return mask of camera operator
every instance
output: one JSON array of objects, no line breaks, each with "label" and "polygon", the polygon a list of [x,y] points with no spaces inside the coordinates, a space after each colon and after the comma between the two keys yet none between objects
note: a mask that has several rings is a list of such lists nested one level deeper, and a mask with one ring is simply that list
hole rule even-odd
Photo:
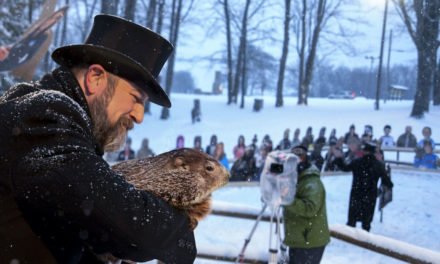
[{"label": "camera operator", "polygon": [[330,236],[326,214],[325,189],[323,184],[320,179],[320,172],[315,165],[310,163],[307,154],[307,149],[302,145],[292,148],[292,152],[299,157],[300,161],[297,166],[298,179],[296,192],[294,202],[290,205],[284,207],[285,235],[284,243],[289,247],[289,263],[293,264],[302,263],[308,263],[313,264],[320,263],[325,247],[330,242]]}]

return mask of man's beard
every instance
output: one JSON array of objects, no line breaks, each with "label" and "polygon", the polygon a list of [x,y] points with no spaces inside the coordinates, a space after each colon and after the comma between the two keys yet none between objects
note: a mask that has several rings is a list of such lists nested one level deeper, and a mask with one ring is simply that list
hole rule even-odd
[{"label": "man's beard", "polygon": [[93,133],[95,138],[100,146],[102,147],[105,152],[109,152],[119,150],[124,143],[128,132],[128,130],[132,129],[134,125],[132,119],[124,116],[120,117],[115,124],[111,124],[106,110],[113,96],[115,87],[110,87],[116,84],[110,82],[109,85],[102,96],[97,98],[91,102],[90,107],[91,116],[94,123]]}]

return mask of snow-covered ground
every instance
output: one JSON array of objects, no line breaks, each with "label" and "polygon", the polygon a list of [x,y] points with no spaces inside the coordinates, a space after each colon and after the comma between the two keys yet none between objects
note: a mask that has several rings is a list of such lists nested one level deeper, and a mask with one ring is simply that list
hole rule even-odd
[{"label": "snow-covered ground", "polygon": [[[383,222],[380,223],[380,213],[376,210],[375,216],[372,225],[371,233],[385,236],[429,249],[440,253],[440,230],[436,227],[440,226],[440,208],[439,204],[440,194],[438,190],[440,183],[440,174],[401,171],[394,169],[393,178],[394,186],[393,201],[384,208]],[[254,221],[212,215],[200,223],[196,231],[199,251],[214,253],[222,252],[226,255],[238,255],[244,243],[244,239],[248,237]],[[404,262],[347,243],[338,239],[332,238],[330,243],[327,247],[321,263],[325,264],[382,263],[402,263]],[[345,224],[347,218],[349,193],[351,185],[351,176],[327,176],[322,179],[326,187],[328,220],[330,225]],[[214,193],[214,200],[254,207],[257,211],[261,209],[260,192],[259,187],[226,187]],[[245,253],[246,257],[263,259],[268,255],[270,230],[268,222],[261,222],[258,226]],[[198,260],[197,263],[212,263],[205,260]]]},{"label": "snow-covered ground", "polygon": [[[312,126],[315,138],[323,125],[327,128],[326,137],[332,128],[336,128],[338,136],[342,136],[348,129],[351,124],[355,124],[358,134],[362,134],[364,125],[369,124],[374,127],[374,134],[376,138],[382,135],[382,127],[389,123],[392,127],[392,135],[396,139],[403,132],[406,125],[411,125],[416,136],[420,139],[422,127],[429,126],[433,129],[433,139],[440,143],[440,107],[433,107],[423,120],[416,120],[409,117],[412,105],[410,101],[381,101],[381,111],[374,111],[374,101],[361,98],[349,100],[309,99],[309,106],[296,106],[296,98],[285,98],[285,105],[281,108],[274,108],[274,97],[264,97],[264,108],[259,112],[252,112],[253,97],[247,98],[245,109],[227,105],[225,96],[203,96],[172,94],[171,99],[173,106],[170,113],[171,117],[166,121],[160,120],[160,107],[152,106],[150,115],[146,115],[143,123],[130,132],[133,142],[133,148],[137,151],[143,138],[149,138],[151,147],[157,154],[174,148],[177,136],[181,134],[185,136],[185,146],[191,147],[195,135],[202,135],[202,145],[206,147],[212,134],[216,134],[220,141],[224,142],[228,157],[232,158],[232,149],[239,135],[245,135],[247,145],[256,133],[260,142],[265,134],[269,134],[275,145],[281,140],[284,130],[289,127],[292,135],[294,129],[301,128],[301,138],[307,127]],[[395,184],[393,202],[385,207],[384,220],[381,224],[377,210],[372,225],[371,233],[399,240],[435,251],[440,253],[440,191],[440,171],[433,173],[425,171],[394,169],[392,176]],[[200,252],[223,252],[228,255],[237,256],[255,221],[209,215],[207,219],[201,222],[196,230],[196,239]],[[351,175],[339,176],[326,176],[322,178],[327,191],[327,212],[330,225],[345,224],[348,210],[348,200],[351,183]],[[333,238],[325,251],[322,263],[402,263],[402,262]],[[236,187],[227,186],[214,193],[213,197],[216,202],[224,202],[261,209],[260,190],[258,186]],[[246,256],[267,256],[269,245],[269,223],[260,223],[246,251]],[[190,113],[195,98],[201,99],[202,121],[192,125]],[[413,156],[410,152],[399,157],[406,161],[411,161]],[[386,159],[395,159],[396,153],[386,153]],[[196,263],[214,263],[214,261],[198,259]]]}]

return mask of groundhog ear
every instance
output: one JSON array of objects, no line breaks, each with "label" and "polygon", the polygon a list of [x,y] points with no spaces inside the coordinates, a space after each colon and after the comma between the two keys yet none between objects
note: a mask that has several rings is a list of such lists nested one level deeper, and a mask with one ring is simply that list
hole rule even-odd
[{"label": "groundhog ear", "polygon": [[187,165],[183,159],[179,157],[176,158],[174,163],[176,167],[181,167],[185,169],[187,168]]}]

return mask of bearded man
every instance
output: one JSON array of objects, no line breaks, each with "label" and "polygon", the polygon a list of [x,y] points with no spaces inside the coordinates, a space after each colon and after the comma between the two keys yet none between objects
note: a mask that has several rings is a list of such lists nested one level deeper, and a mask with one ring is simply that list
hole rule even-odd
[{"label": "bearded man", "polygon": [[0,172],[0,263],[93,263],[98,261],[94,255],[108,253],[118,258],[141,262],[157,259],[166,263],[193,263],[196,253],[194,234],[190,229],[187,217],[148,192],[136,190],[119,175],[112,171],[102,157],[104,152],[118,149],[124,141],[128,130],[143,121],[144,104],[147,100],[165,107],[171,107],[169,99],[156,79],[173,49],[169,42],[150,30],[120,18],[107,15],[97,15],[90,34],[85,44],[60,47],[53,52],[52,57],[60,66],[37,82],[16,84],[0,100]]}]

